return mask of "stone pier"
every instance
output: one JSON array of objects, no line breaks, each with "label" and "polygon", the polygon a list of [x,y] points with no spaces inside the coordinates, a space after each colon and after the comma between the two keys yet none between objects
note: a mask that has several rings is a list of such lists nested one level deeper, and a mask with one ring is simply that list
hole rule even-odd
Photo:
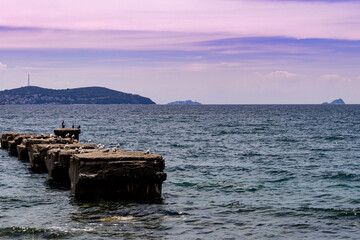
[{"label": "stone pier", "polygon": [[89,200],[96,198],[108,198],[125,200],[144,201],[161,199],[162,189],[162,184],[166,179],[167,175],[163,171],[165,166],[165,162],[161,155],[152,154],[148,152],[128,152],[123,150],[119,150],[118,146],[111,149],[107,149],[100,145],[96,147],[90,144],[83,144],[78,142],[80,129],[71,129],[63,128],[54,130],[56,135],[41,135],[18,133],[3,133],[1,137],[1,147],[5,149],[9,149],[10,154],[24,160],[29,160],[32,171],[39,173],[48,173],[50,182],[63,185],[70,186],[71,192],[75,197]]}]

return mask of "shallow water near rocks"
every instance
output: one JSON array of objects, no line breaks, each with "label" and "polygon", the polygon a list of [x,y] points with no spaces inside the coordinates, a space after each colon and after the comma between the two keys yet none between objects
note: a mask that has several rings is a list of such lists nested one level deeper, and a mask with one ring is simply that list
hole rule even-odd
[{"label": "shallow water near rocks", "polygon": [[0,106],[0,132],[51,133],[54,128],[60,127],[63,119],[68,127],[81,124],[80,141],[85,142],[90,138],[94,144],[102,143],[111,148],[119,142],[122,149],[129,151],[149,151],[164,156],[168,178],[163,185],[163,201],[159,203],[135,203],[99,200],[91,202],[82,202],[73,198],[67,189],[55,188],[47,183],[47,174],[34,174],[28,169],[29,164],[8,155],[7,150],[0,150],[0,239],[202,239],[357,239],[360,232],[360,105],[335,106],[327,105],[237,105],[197,106],[89,105],[64,105],[54,106],[44,105],[10,106]]}]

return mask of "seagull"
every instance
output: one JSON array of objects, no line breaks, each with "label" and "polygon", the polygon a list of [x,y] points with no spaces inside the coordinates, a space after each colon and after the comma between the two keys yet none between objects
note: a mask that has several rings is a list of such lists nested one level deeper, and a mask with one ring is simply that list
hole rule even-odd
[{"label": "seagull", "polygon": [[91,142],[90,138],[88,141],[89,145]]},{"label": "seagull", "polygon": [[68,150],[70,147],[67,143],[64,147],[64,149]]},{"label": "seagull", "polygon": [[98,149],[103,150],[105,146],[100,144],[100,147],[99,145]]},{"label": "seagull", "polygon": [[74,133],[71,137],[71,138],[75,138],[75,137]]},{"label": "seagull", "polygon": [[146,150],[145,152],[146,154],[150,154],[150,150]]},{"label": "seagull", "polygon": [[46,148],[50,148],[49,149],[52,147],[51,143],[47,145]]},{"label": "seagull", "polygon": [[70,135],[70,133],[68,133],[64,136],[68,138]]},{"label": "seagull", "polygon": [[112,152],[116,152],[117,150],[116,146],[115,148],[114,146],[112,149]]},{"label": "seagull", "polygon": [[118,143],[115,148],[118,149],[120,146],[120,144]]},{"label": "seagull", "polygon": [[55,136],[52,134],[49,135],[50,139],[51,138]]},{"label": "seagull", "polygon": [[109,152],[111,150],[109,148],[105,148],[107,149],[103,150],[103,152]]},{"label": "seagull", "polygon": [[80,150],[84,149],[80,146],[79,149]]},{"label": "seagull", "polygon": [[85,151],[83,150],[81,150],[80,153],[85,153]]}]

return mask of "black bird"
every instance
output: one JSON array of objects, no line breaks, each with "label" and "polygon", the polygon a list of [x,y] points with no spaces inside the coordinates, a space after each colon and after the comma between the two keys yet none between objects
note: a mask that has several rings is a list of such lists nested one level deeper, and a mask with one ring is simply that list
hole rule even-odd
[{"label": "black bird", "polygon": [[78,128],[80,131],[81,126],[79,124]]},{"label": "black bird", "polygon": [[74,124],[73,123],[72,128],[74,128]]},{"label": "black bird", "polygon": [[65,128],[64,119],[62,122],[62,128]]}]

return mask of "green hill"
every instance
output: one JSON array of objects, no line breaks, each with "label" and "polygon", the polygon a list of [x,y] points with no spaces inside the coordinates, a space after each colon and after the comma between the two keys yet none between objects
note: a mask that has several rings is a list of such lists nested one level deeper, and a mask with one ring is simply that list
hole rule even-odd
[{"label": "green hill", "polygon": [[156,104],[151,99],[137,95],[117,91],[102,87],[90,87],[55,90],[32,86],[28,86],[9,90],[0,91],[0,103],[3,104]]}]

